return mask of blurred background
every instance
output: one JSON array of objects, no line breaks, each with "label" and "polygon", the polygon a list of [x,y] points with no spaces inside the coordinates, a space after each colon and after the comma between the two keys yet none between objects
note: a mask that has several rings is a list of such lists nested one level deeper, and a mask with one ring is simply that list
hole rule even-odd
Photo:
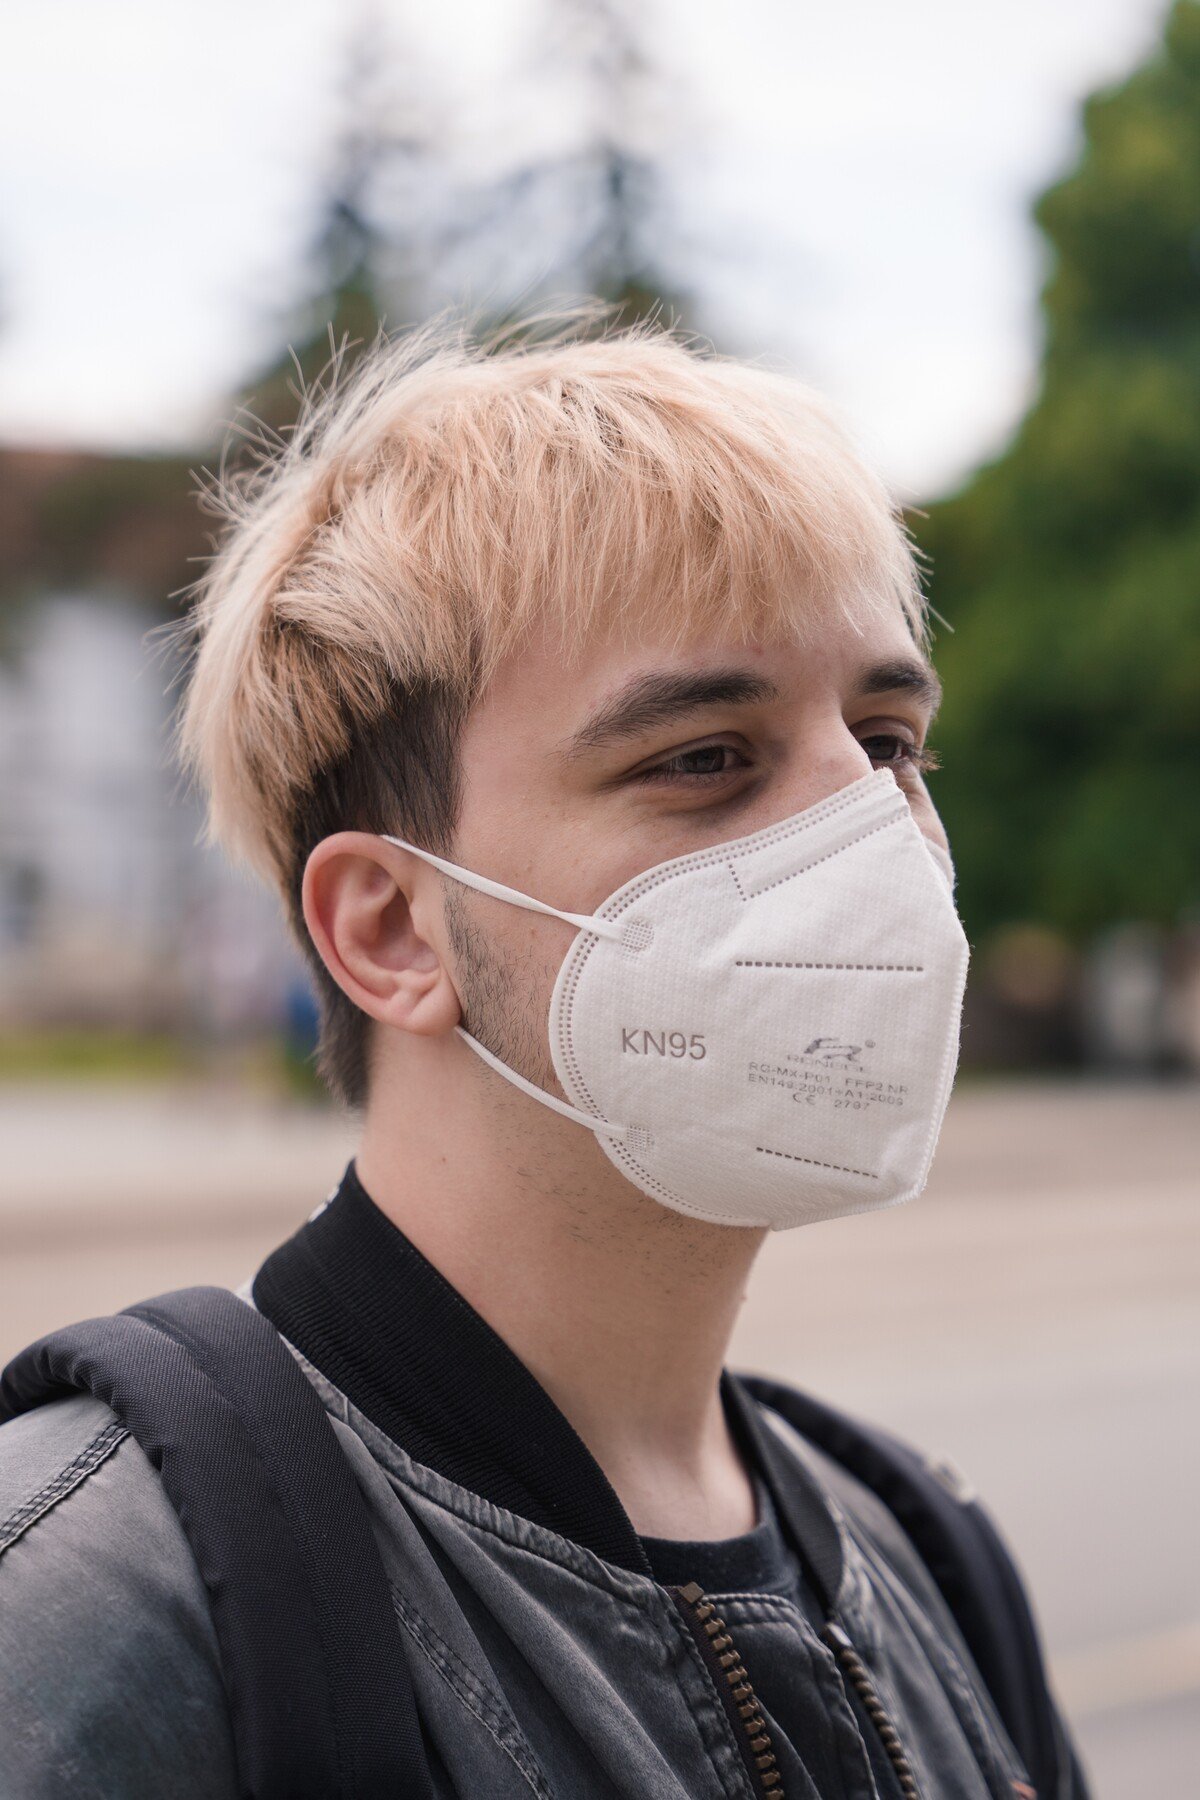
[{"label": "blurred background", "polygon": [[1103,1800],[1192,1793],[1200,1760],[1200,1575],[1195,1404],[1200,1342],[1200,6],[1196,0],[1012,0],[1003,8],[741,0],[447,0],[433,10],[398,0],[226,0],[167,8],[136,0],[7,0],[0,94],[0,1357],[50,1326],[189,1281],[239,1282],[333,1185],[355,1138],[313,1079],[313,1002],[272,900],[199,844],[200,811],[169,762],[178,673],[156,628],[177,617],[214,529],[195,492],[260,426],[282,431],[336,347],[466,304],[492,320],[556,296],[598,293],[632,316],[659,310],[728,351],[792,369],[831,395],[893,487],[926,559],[946,701],[933,741],[943,761],[933,790],[952,837],[973,958],[961,1076],[929,1195],[914,1209],[780,1237],[766,1248],[732,1361],[782,1373],[953,1456],[984,1490],[1031,1578],[1061,1689]]}]

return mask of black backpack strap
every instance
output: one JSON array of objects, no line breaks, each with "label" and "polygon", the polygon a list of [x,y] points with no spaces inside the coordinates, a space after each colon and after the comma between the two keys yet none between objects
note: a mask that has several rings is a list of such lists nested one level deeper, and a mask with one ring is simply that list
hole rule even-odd
[{"label": "black backpack strap", "polygon": [[270,1322],[227,1290],[198,1287],[172,1293],[53,1333],[20,1352],[0,1378],[0,1421],[74,1389],[90,1392],[110,1406],[154,1464],[189,1540],[209,1596],[229,1700],[241,1792],[253,1800],[434,1799],[411,1682],[385,1572],[359,1488],[316,1391]]},{"label": "black backpack strap", "polygon": [[918,1453],[881,1430],[858,1422],[786,1384],[744,1374],[737,1379],[757,1399],[776,1411],[804,1437],[877,1495],[902,1526],[946,1600],[999,1715],[1042,1800],[1087,1800],[1086,1785],[1049,1691],[1039,1639],[1021,1580],[991,1520],[977,1501],[956,1496]]}]

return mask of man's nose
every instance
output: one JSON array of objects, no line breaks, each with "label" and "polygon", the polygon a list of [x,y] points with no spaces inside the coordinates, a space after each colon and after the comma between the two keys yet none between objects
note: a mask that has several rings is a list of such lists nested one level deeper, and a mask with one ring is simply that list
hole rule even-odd
[{"label": "man's nose", "polygon": [[795,768],[795,812],[817,804],[858,781],[871,772],[874,766],[866,750],[848,727],[840,719],[836,725],[813,734],[807,743],[801,745]]}]

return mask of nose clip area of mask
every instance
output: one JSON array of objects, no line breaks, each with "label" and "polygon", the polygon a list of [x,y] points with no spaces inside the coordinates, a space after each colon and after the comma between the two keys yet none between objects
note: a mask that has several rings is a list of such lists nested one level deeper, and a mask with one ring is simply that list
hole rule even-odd
[{"label": "nose clip area of mask", "polygon": [[742,847],[733,846],[728,867],[743,902],[748,903],[783,883],[792,883],[808,869],[825,864],[853,846],[911,817],[908,801],[888,769],[869,774],[850,787],[776,827],[767,829]]}]

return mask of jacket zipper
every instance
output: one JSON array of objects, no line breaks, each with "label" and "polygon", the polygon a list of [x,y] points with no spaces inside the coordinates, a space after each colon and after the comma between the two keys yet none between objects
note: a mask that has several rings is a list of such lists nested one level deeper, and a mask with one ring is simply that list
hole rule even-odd
[{"label": "jacket zipper", "polygon": [[[724,1621],[717,1614],[715,1605],[696,1582],[670,1589],[695,1638],[731,1720],[745,1764],[758,1790],[773,1800],[783,1800],[783,1786],[771,1740],[747,1672]],[[834,1620],[828,1620],[821,1634],[859,1697],[891,1765],[904,1800],[922,1800],[918,1784],[899,1735],[878,1694],[868,1670],[844,1629]]]},{"label": "jacket zipper", "polygon": [[920,1792],[911,1766],[898,1733],[881,1701],[867,1668],[844,1629],[834,1620],[829,1620],[823,1628],[821,1635],[834,1654],[839,1666],[858,1694],[865,1710],[873,1725],[898,1781],[904,1800],[920,1800]]},{"label": "jacket zipper", "polygon": [[770,1737],[750,1680],[725,1624],[712,1602],[696,1582],[669,1589],[697,1643],[731,1721],[743,1760],[758,1791],[774,1800],[782,1800],[784,1791]]}]

